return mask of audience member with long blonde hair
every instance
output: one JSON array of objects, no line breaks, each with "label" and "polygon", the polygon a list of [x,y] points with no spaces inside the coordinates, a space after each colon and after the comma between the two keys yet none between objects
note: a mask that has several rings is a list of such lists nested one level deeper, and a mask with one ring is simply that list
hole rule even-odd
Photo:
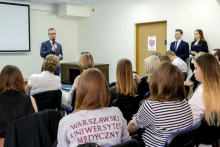
[{"label": "audience member with long blonde hair", "polygon": [[186,128],[192,126],[193,122],[192,112],[188,103],[186,99],[186,94],[185,89],[183,84],[184,78],[182,73],[179,68],[175,66],[168,62],[162,62],[154,71],[149,81],[149,85],[151,94],[149,99],[145,100],[143,104],[140,107],[137,113],[134,117],[129,123],[127,127],[128,132],[132,133],[136,131],[140,128],[144,128],[144,133],[142,134],[142,138],[146,146],[153,146],[162,147],[167,137],[172,133]]},{"label": "audience member with long blonde hair", "polygon": [[[62,104],[68,107],[72,107],[71,105],[73,100],[74,102],[75,100],[75,98],[73,94],[77,87],[80,76],[79,74],[74,80],[74,82],[70,91],[68,92],[70,93],[67,93],[63,91],[62,92]],[[83,72],[88,69],[94,67],[94,62],[93,57],[90,53],[86,52],[85,52],[83,53],[82,53],[79,59],[79,65],[81,69],[82,67]]]},{"label": "audience member with long blonde hair", "polygon": [[195,67],[194,73],[197,81],[201,82],[201,84],[195,92],[192,97],[189,101],[193,114],[193,117],[194,123],[199,120],[201,120],[205,115],[205,120],[207,121],[208,125],[215,125],[219,126],[220,124],[220,106],[219,108],[220,100],[220,87],[219,89],[220,81],[220,68],[219,64],[217,60],[213,55],[205,53],[207,54],[197,57],[194,63]]},{"label": "audience member with long blonde hair", "polygon": [[[186,79],[188,80],[184,81],[184,85],[186,86],[187,98],[188,99],[190,99],[192,97],[193,93],[197,87],[199,83],[196,79],[194,74],[191,74],[193,75],[189,78],[191,79]],[[195,59],[200,56],[205,54],[205,52],[200,52],[195,55]]]},{"label": "audience member with long blonde hair", "polygon": [[101,147],[105,147],[119,143],[126,140],[130,139],[129,134],[126,129],[127,123],[118,107],[108,107],[110,100],[110,94],[108,85],[106,79],[100,70],[92,68],[83,72],[80,77],[79,81],[76,92],[77,91],[75,107],[73,114],[66,116],[60,121],[58,131],[58,147],[75,147],[79,144],[84,144],[88,142],[97,144]]},{"label": "audience member with long blonde hair", "polygon": [[111,87],[110,86],[111,102],[117,97],[124,96],[128,96],[135,97],[137,96],[136,91],[136,86],[135,82],[133,78],[133,74],[131,61],[125,58],[124,59],[120,59],[117,64],[116,73],[116,80],[117,78],[116,85]]},{"label": "audience member with long blonde hair", "polygon": [[158,66],[160,64],[160,60],[158,56],[153,56],[155,55],[148,57],[144,60],[145,62],[145,71],[147,75],[148,76],[145,76],[140,79],[138,75],[135,75],[135,78],[138,84],[137,92],[138,92],[140,98],[142,99],[144,96],[146,92],[150,91],[148,82],[150,78],[150,77],[153,72]]}]

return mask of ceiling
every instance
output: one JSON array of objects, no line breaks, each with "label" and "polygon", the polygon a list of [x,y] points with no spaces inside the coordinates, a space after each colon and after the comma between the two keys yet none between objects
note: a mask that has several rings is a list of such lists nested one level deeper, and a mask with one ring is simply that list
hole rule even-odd
[{"label": "ceiling", "polygon": [[101,3],[106,2],[113,1],[115,0],[13,0],[16,1],[24,1],[33,2],[42,3],[53,4],[51,3],[60,4],[65,4],[63,3],[74,4],[89,5]]}]

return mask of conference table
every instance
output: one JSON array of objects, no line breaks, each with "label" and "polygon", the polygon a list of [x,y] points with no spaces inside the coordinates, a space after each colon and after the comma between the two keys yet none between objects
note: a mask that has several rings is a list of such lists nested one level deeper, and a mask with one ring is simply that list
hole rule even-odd
[{"label": "conference table", "polygon": [[[78,62],[72,62],[68,63],[61,63],[61,81],[62,83],[73,84],[75,78],[82,73],[83,69],[80,67]],[[108,83],[109,83],[109,64],[98,63],[94,63],[94,68],[96,68],[100,70],[104,75],[105,76]]]}]

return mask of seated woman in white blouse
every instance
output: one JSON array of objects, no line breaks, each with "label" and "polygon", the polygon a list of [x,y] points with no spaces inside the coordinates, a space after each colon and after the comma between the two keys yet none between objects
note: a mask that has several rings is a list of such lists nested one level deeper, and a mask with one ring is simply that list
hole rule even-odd
[{"label": "seated woman in white blouse", "polygon": [[184,129],[193,125],[193,121],[192,112],[188,103],[186,99],[186,94],[183,82],[184,82],[184,78],[182,73],[179,68],[175,66],[168,62],[162,62],[154,71],[149,81],[149,85],[151,93],[150,98],[143,103],[134,117],[129,123],[127,127],[128,132],[132,133],[136,131],[140,128],[145,128],[142,138],[146,146],[153,146],[162,147],[166,139],[171,133]]},{"label": "seated woman in white blouse", "polygon": [[60,77],[53,74],[57,67],[59,67],[60,61],[58,56],[51,54],[45,57],[43,64],[43,72],[40,74],[35,74],[31,75],[29,79],[28,78],[28,83],[25,88],[26,92],[26,94],[31,95],[33,95],[47,91],[53,90],[57,90],[61,88],[61,82]]},{"label": "seated woman in white blouse", "polygon": [[126,129],[127,123],[123,116],[121,111],[116,107],[108,107],[110,100],[110,94],[107,82],[105,77],[100,70],[94,68],[90,68],[83,72],[79,79],[79,81],[76,92],[76,98],[75,109],[73,114],[63,117],[59,123],[58,132],[58,147],[76,147],[80,144],[84,144],[88,142],[97,144],[102,147],[105,147],[119,143],[126,140],[130,139],[129,133]]},{"label": "seated woman in white blouse", "polygon": [[195,74],[195,77],[197,81],[201,82],[201,84],[195,92],[192,97],[189,101],[192,111],[194,124],[199,120],[201,120],[205,115],[205,119],[209,126],[210,125],[215,125],[219,126],[220,124],[220,105],[219,107],[220,101],[220,87],[219,89],[220,83],[220,68],[219,64],[217,60],[213,55],[206,53],[205,54],[198,57],[196,59],[194,63],[195,69],[193,73]]}]

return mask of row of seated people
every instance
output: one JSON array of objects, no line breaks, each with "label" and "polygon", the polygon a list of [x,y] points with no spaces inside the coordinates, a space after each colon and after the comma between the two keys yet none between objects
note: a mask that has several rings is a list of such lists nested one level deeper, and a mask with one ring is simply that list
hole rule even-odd
[{"label": "row of seated people", "polygon": [[[75,109],[72,115],[65,116],[60,122],[58,132],[58,146],[76,146],[88,142],[94,142],[102,146],[106,146],[115,144],[130,138],[129,133],[134,132],[140,128],[145,128],[142,138],[146,146],[162,146],[167,136],[172,133],[191,126],[204,117],[209,125],[220,125],[220,113],[218,104],[220,103],[219,89],[218,87],[220,80],[220,68],[217,60],[212,54],[205,54],[197,57],[194,64],[196,68],[194,72],[196,80],[202,83],[189,101],[187,102],[183,75],[180,69],[168,62],[161,62],[158,60],[158,64],[152,71],[146,80],[151,94],[149,98],[142,103],[138,111],[134,116],[132,120],[127,124],[120,110],[114,107],[108,107],[113,99],[119,95],[128,95],[133,97],[137,97],[138,93],[135,89],[136,83],[133,79],[133,75],[131,62],[127,59],[123,59],[119,60],[116,71],[117,83],[114,87],[109,89],[108,85],[104,76],[99,70],[94,68],[94,62],[90,53],[81,54],[80,61],[80,65],[84,70],[81,76],[75,79],[72,89],[77,87],[75,103]],[[26,93],[31,94],[32,88],[37,82],[39,86],[46,84],[44,82],[54,76],[52,68],[56,69],[59,60],[55,61],[56,56],[48,55],[44,62],[44,72],[39,75],[33,75],[29,79],[28,84],[24,90],[24,81],[21,72],[17,67],[9,65],[5,66],[1,72],[0,77],[0,102],[1,124],[5,123],[19,117],[38,111],[34,98],[25,94]],[[0,138],[5,138],[6,125],[0,127]],[[62,98],[67,104],[71,104],[72,95],[69,99]],[[152,56],[154,61],[160,58]],[[137,83],[141,83],[141,79],[137,79]],[[58,86],[62,87],[58,81]],[[56,86],[52,83],[51,87]],[[70,92],[68,96],[74,93]],[[46,71],[47,75],[43,76]],[[146,74],[148,72],[146,66]],[[53,78],[50,82],[54,82]]]}]

